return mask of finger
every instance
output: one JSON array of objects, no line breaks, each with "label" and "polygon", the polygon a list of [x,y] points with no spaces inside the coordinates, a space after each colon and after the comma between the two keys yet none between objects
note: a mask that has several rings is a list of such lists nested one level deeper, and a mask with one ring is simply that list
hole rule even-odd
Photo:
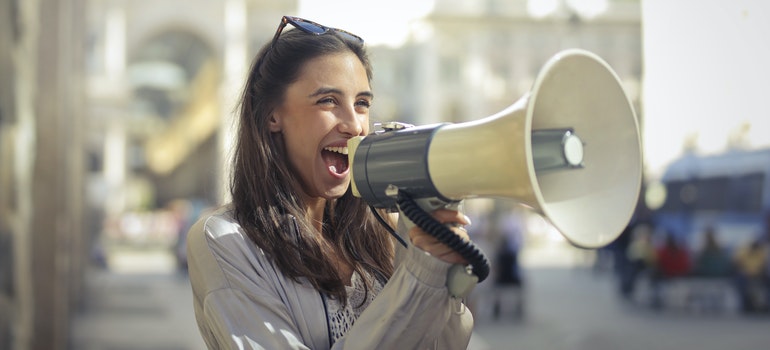
[{"label": "finger", "polygon": [[470,239],[470,237],[467,230],[463,227],[462,226],[458,227],[454,227],[453,226],[452,231],[464,240],[469,241]]},{"label": "finger", "polygon": [[[413,227],[408,233],[411,240],[413,244],[418,245],[426,245],[436,243],[440,243],[434,236],[427,233],[418,227]],[[465,241],[469,241],[470,239],[468,232],[462,227],[449,227],[453,232]]]},{"label": "finger", "polygon": [[459,254],[454,252],[451,252],[453,253],[438,256],[439,259],[446,262],[454,264],[463,264],[461,265],[468,264],[468,263],[467,259],[466,259]]},{"label": "finger", "polygon": [[421,230],[414,230],[411,235],[412,244],[422,250],[433,256],[445,261],[452,263],[467,263],[467,260],[453,249],[440,241],[431,235],[428,234]]},{"label": "finger", "polygon": [[452,263],[467,263],[467,260],[461,255],[452,249],[445,245],[440,243],[434,243],[428,245],[418,246],[420,245],[415,245],[432,256],[444,261]]},{"label": "finger", "polygon": [[441,244],[438,239],[431,235],[426,233],[421,230],[410,231],[410,238],[413,244],[423,249],[426,248]]},{"label": "finger", "polygon": [[461,225],[470,225],[471,223],[470,218],[460,212],[455,210],[445,209],[438,209],[432,212],[432,216],[438,221],[445,224],[450,223],[457,223]]}]

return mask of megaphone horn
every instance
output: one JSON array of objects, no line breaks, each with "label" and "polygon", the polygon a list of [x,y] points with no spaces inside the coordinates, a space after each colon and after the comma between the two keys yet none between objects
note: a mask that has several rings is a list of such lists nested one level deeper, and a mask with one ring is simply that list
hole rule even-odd
[{"label": "megaphone horn", "polygon": [[407,128],[351,139],[348,144],[351,165],[353,194],[380,208],[392,208],[395,200],[385,192],[392,185],[408,192],[414,198],[438,198],[449,202],[478,197],[511,199],[534,209],[547,219],[574,245],[587,248],[601,247],[613,241],[627,225],[636,206],[641,184],[642,161],[638,123],[632,106],[617,76],[606,62],[591,52],[579,49],[561,51],[549,60],[540,71],[530,92],[501,112],[479,120],[461,123],[445,123]]}]

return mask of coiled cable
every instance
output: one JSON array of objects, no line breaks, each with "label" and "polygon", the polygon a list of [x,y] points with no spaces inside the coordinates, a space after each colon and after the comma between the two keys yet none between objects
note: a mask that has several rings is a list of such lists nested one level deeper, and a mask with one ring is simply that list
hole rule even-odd
[{"label": "coiled cable", "polygon": [[483,252],[470,240],[465,240],[453,232],[450,228],[436,220],[420,207],[408,193],[399,189],[396,202],[400,211],[416,225],[458,253],[466,259],[472,267],[472,271],[478,278],[478,282],[485,280],[489,276],[490,267],[487,259]]}]

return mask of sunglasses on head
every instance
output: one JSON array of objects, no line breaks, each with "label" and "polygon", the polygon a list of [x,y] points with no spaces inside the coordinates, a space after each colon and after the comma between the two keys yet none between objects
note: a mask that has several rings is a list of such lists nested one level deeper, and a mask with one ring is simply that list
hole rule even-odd
[{"label": "sunglasses on head", "polygon": [[290,16],[283,16],[271,43],[271,47],[275,44],[286,25],[290,24],[296,28],[306,33],[314,35],[323,35],[331,32],[335,32],[346,39],[356,41],[363,44],[364,40],[360,37],[344,30],[325,26],[302,18]]}]

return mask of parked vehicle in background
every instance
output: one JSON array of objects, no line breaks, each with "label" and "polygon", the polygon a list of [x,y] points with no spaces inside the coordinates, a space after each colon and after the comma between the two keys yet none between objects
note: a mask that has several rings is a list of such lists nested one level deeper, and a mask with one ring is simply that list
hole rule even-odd
[{"label": "parked vehicle in background", "polygon": [[[721,154],[705,155],[688,154],[672,162],[665,170],[659,182],[647,184],[646,202],[650,210],[649,223],[653,231],[652,244],[656,251],[655,258],[648,270],[651,293],[650,304],[654,307],[678,307],[707,312],[715,312],[741,310],[745,312],[765,310],[770,303],[770,285],[767,273],[770,269],[766,253],[770,246],[770,148],[755,150],[731,150]],[[690,257],[683,261],[676,275],[666,274],[661,247],[664,241],[685,249],[682,255]],[[628,299],[634,299],[633,288],[627,288],[625,295]],[[746,249],[751,246],[758,253],[747,258]],[[635,281],[630,281],[629,287],[635,285]],[[752,269],[742,268],[748,264]]]},{"label": "parked vehicle in background", "polygon": [[664,173],[659,184],[651,186],[652,190],[656,188],[662,196],[659,207],[652,210],[652,221],[658,239],[670,233],[686,244],[691,250],[701,246],[709,228],[714,230],[719,241],[730,250],[748,243],[769,230],[767,219],[770,214],[770,148],[759,150],[735,150],[715,155],[700,156],[692,154],[686,155],[670,164]]}]

